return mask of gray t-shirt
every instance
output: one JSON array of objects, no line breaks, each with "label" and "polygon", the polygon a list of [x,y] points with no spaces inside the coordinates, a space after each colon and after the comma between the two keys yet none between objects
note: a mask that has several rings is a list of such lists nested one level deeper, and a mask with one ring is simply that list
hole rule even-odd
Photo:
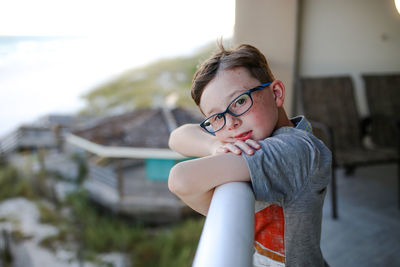
[{"label": "gray t-shirt", "polygon": [[260,141],[261,148],[252,155],[243,154],[250,171],[252,187],[256,198],[255,231],[255,243],[254,266],[324,266],[324,261],[320,247],[320,241],[322,217],[322,209],[327,187],[331,176],[331,152],[324,144],[311,133],[311,125],[302,115],[291,120],[297,127],[283,127],[273,132],[272,136]]}]

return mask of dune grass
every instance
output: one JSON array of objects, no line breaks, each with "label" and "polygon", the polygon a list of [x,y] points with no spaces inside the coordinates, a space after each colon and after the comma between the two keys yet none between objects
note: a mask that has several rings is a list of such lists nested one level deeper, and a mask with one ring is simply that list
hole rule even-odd
[{"label": "dune grass", "polygon": [[[41,222],[54,225],[60,230],[56,236],[50,236],[41,241],[41,245],[53,250],[60,247],[75,250],[79,259],[96,261],[96,255],[109,252],[123,252],[134,266],[185,267],[191,265],[204,222],[203,218],[190,218],[173,225],[155,227],[136,222],[132,219],[127,219],[98,208],[91,203],[86,191],[81,188],[68,196],[64,202],[55,205],[49,204],[49,199],[42,199],[46,195],[37,190],[38,186],[33,184],[37,180],[24,178],[15,168],[3,165],[0,169],[0,201],[15,197],[23,197],[34,201],[37,205],[41,215]],[[41,173],[39,179],[42,183],[45,175]],[[40,191],[44,190],[41,185]]]}]

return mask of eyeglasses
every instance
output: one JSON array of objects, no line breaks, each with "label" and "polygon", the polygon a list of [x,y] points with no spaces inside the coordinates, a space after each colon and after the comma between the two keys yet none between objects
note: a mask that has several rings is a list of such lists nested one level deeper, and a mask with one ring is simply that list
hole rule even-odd
[{"label": "eyeglasses", "polygon": [[265,83],[244,92],[238,96],[228,105],[227,109],[223,112],[214,114],[204,120],[200,125],[204,130],[213,135],[224,127],[226,123],[226,118],[225,114],[228,113],[235,117],[239,117],[245,113],[251,108],[253,104],[253,100],[251,96],[252,93],[263,89],[272,83]]}]

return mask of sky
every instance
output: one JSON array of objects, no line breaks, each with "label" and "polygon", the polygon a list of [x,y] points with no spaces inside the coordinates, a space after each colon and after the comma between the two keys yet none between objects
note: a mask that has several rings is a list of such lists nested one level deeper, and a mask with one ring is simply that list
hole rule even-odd
[{"label": "sky", "polygon": [[116,0],[109,1],[95,0],[0,0],[0,138],[22,124],[31,122],[40,117],[51,113],[56,114],[73,113],[83,106],[82,95],[123,72],[134,67],[140,66],[160,58],[189,54],[205,44],[216,40],[221,37],[230,38],[233,34],[235,7],[235,0],[205,0],[201,1],[189,0],[152,0],[142,1],[132,0],[128,1]]}]

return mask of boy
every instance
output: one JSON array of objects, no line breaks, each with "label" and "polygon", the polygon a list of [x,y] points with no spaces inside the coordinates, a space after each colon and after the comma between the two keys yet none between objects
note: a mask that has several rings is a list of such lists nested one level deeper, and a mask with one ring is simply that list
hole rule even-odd
[{"label": "boy", "polygon": [[207,214],[214,188],[222,184],[235,181],[250,181],[256,198],[255,231],[255,253],[253,259],[254,266],[324,266],[325,262],[320,249],[320,239],[322,215],[322,208],[331,169],[331,153],[322,142],[312,135],[311,126],[303,116],[289,120],[283,107],[285,92],[285,88],[282,82],[274,79],[264,55],[255,47],[248,45],[242,45],[232,50],[226,50],[220,45],[221,51],[203,63],[194,76],[192,90],[192,97],[206,118],[200,125],[190,124],[184,125],[171,133],[169,144],[171,149],[188,156],[195,156],[201,158],[180,163],[171,170],[168,183],[170,190],[192,208],[203,215]]}]

